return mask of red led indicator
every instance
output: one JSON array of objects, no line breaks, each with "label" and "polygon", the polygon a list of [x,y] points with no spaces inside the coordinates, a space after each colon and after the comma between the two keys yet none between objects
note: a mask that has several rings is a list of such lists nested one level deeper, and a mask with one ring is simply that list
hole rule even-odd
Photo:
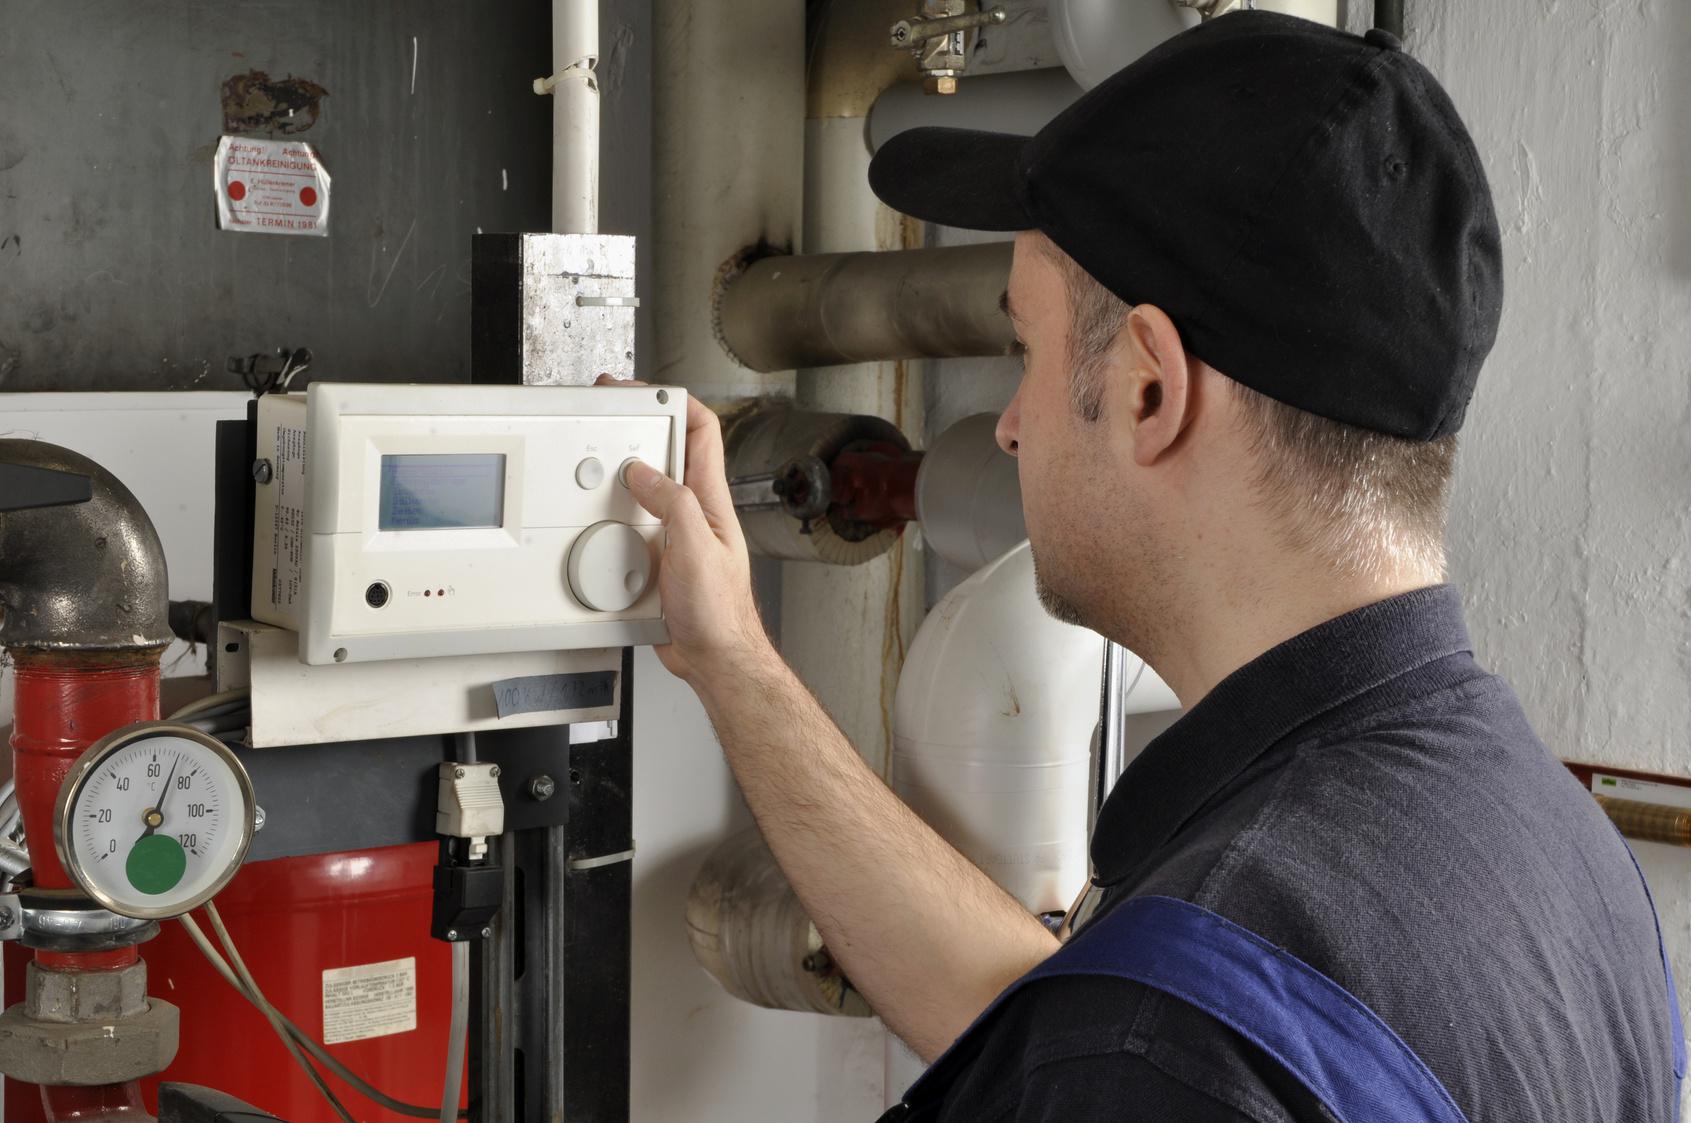
[{"label": "red led indicator", "polygon": [[423,594],[426,598],[432,595],[430,590],[425,589]]}]

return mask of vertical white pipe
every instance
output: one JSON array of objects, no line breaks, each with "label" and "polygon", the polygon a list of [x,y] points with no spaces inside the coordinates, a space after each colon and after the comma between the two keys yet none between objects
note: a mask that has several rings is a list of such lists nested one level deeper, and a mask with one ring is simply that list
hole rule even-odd
[{"label": "vertical white pipe", "polygon": [[598,234],[600,103],[595,68],[599,58],[599,35],[598,0],[553,0],[552,41],[553,74],[551,89],[553,112],[552,230],[556,233]]}]

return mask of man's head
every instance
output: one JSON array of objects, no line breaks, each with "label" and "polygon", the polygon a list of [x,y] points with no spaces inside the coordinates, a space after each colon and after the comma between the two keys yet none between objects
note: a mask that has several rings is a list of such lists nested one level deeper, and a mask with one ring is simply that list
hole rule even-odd
[{"label": "man's head", "polygon": [[1442,522],[1455,439],[1501,311],[1501,239],[1475,148],[1439,84],[1389,36],[1355,37],[1296,18],[1246,11],[1218,18],[1165,43],[1085,95],[1033,138],[943,129],[915,129],[886,142],[870,167],[870,184],[889,205],[927,221],[1019,233],[1007,302],[1028,352],[1025,382],[1000,423],[1000,441],[1020,455],[1029,536],[1051,604],[1151,657],[1200,589],[1250,607],[1252,597],[1284,600],[1288,587],[1435,581],[1442,571]]},{"label": "man's head", "polygon": [[1015,324],[1024,370],[1022,385],[999,421],[999,444],[1020,458],[1024,504],[1044,601],[1054,616],[1106,630],[1143,653],[1161,648],[1187,590],[1212,575],[1225,557],[1228,569],[1289,563],[1315,580],[1422,584],[1438,580],[1444,568],[1443,528],[1456,436],[1414,441],[1323,418],[1252,391],[1190,354],[1169,317],[1153,304],[1128,306],[1040,233],[1019,235],[1005,306]]}]

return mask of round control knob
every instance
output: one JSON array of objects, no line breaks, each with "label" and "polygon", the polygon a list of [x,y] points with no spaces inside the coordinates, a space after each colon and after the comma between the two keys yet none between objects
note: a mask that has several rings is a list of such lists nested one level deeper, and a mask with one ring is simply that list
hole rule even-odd
[{"label": "round control knob", "polygon": [[570,551],[567,564],[568,583],[575,597],[587,608],[601,612],[615,612],[628,609],[638,601],[650,585],[652,573],[651,550],[645,538],[630,525],[614,521],[604,521],[591,526],[577,538]]}]

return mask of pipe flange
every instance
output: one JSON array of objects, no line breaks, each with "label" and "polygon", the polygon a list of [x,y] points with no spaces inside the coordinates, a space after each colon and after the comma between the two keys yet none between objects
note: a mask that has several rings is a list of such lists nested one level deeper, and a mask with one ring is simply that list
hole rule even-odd
[{"label": "pipe flange", "polygon": [[143,943],[159,933],[157,921],[136,919],[115,914],[86,899],[69,893],[44,890],[26,890],[18,894],[18,906],[22,928],[19,942],[27,948],[59,952],[87,952],[111,950]]},{"label": "pipe flange", "polygon": [[163,1071],[175,1057],[179,1043],[179,1010],[172,1003],[149,997],[145,1010],[133,1017],[77,1023],[57,1023],[32,1020],[21,1002],[0,1013],[0,1072],[9,1078],[37,1084],[85,1086],[125,1082]]}]

